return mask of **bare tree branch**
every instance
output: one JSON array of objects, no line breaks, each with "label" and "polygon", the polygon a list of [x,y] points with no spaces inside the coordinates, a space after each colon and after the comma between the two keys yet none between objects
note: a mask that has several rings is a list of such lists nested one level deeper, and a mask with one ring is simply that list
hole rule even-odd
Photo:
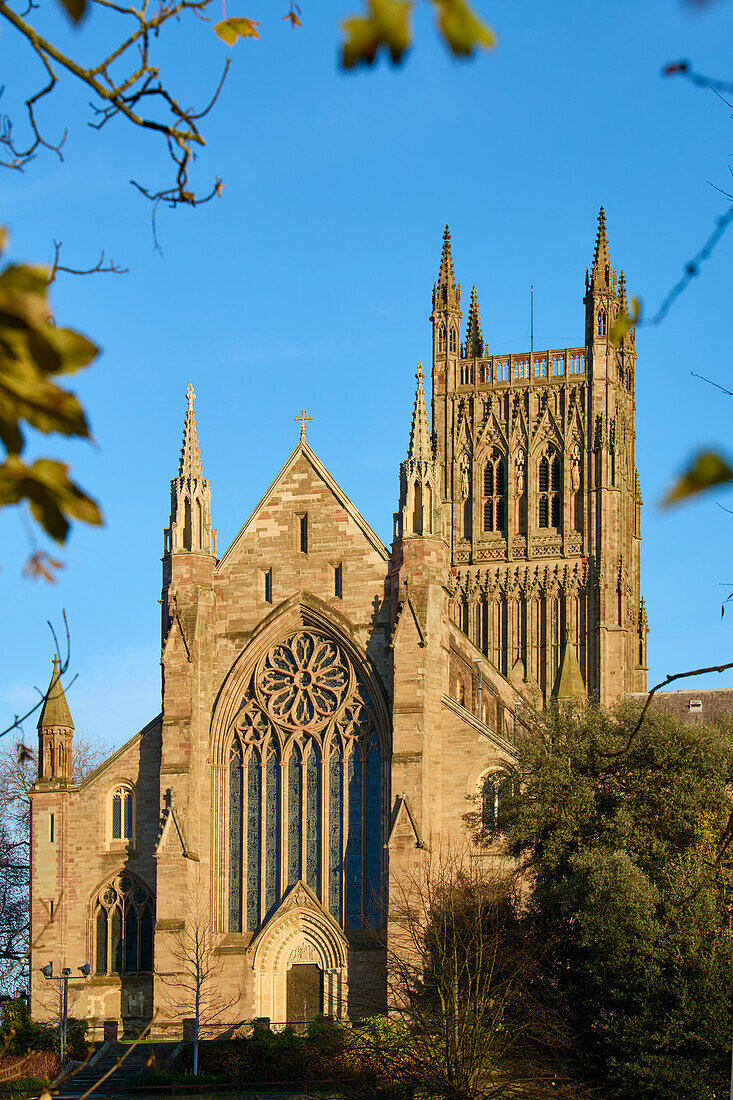
[{"label": "bare tree branch", "polygon": [[228,59],[213,95],[203,108],[185,107],[161,77],[161,70],[151,56],[151,48],[163,26],[171,20],[178,21],[188,14],[208,22],[206,13],[212,0],[141,0],[140,7],[120,5],[110,0],[88,0],[103,12],[108,23],[121,19],[131,26],[113,49],[91,64],[83,64],[42,34],[28,18],[38,6],[30,0],[21,14],[13,8],[11,0],[0,0],[0,14],[25,41],[42,66],[44,77],[41,87],[25,101],[29,134],[26,143],[16,142],[12,120],[4,115],[0,124],[0,143],[8,152],[8,159],[0,162],[0,166],[22,171],[42,147],[52,151],[61,159],[66,132],[57,140],[46,137],[40,127],[36,111],[38,104],[53,92],[62,75],[70,75],[88,87],[95,97],[90,104],[95,120],[88,123],[99,130],[112,119],[122,116],[133,125],[160,135],[174,164],[175,176],[173,184],[157,189],[134,182],[139,191],[151,200],[162,200],[172,207],[179,204],[200,205],[221,194],[221,181],[217,179],[213,187],[201,197],[190,186],[189,173],[195,149],[206,144],[199,126],[219,97],[230,63]]},{"label": "bare tree branch", "polygon": [[54,282],[59,272],[82,276],[98,273],[127,274],[129,269],[117,266],[111,258],[105,267],[105,251],[102,251],[99,259],[94,267],[83,269],[76,269],[59,263],[60,255],[63,242],[54,240],[54,257],[48,280],[48,286]]}]

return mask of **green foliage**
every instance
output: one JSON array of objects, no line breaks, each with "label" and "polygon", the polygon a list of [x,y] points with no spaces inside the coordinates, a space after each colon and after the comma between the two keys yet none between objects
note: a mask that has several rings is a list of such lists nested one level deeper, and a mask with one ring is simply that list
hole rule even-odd
[{"label": "green foliage", "polygon": [[[4,1046],[7,1040],[6,1055],[23,1055],[30,1052],[43,1051],[58,1052],[59,1044],[58,1025],[39,1023],[31,1018],[29,1007],[23,998],[9,999],[0,1003],[0,1045]],[[66,1052],[68,1058],[84,1060],[88,1052],[86,1037],[89,1023],[85,1020],[71,1017],[67,1021],[67,1039]]]},{"label": "green foliage", "polygon": [[249,1037],[201,1044],[199,1059],[201,1073],[222,1075],[226,1080],[253,1081],[280,1081],[354,1078],[362,1071],[359,1060],[350,1053],[351,1035],[349,1029],[321,1021],[317,1021],[310,1025],[304,1035],[298,1035],[290,1027],[277,1033],[257,1027]]},{"label": "green foliage", "polygon": [[733,772],[733,731],[728,727],[688,727],[653,709],[634,737],[638,709],[627,705],[611,716],[592,709],[561,715],[555,710],[542,719],[539,733],[519,746],[521,781],[507,811],[508,839],[513,852],[531,863],[534,882],[532,909],[538,937],[553,934],[548,965],[569,1006],[570,1022],[586,1064],[624,1100],[702,1100],[723,1089],[730,1069],[730,1037],[733,1032],[733,939],[730,932],[733,877],[726,855]]},{"label": "green foliage", "polygon": [[31,1051],[58,1051],[58,1033],[56,1028],[32,1020],[27,1002],[21,998],[4,1000],[0,1005],[0,1039],[4,1047],[7,1041],[5,1052],[9,1055],[26,1054]]},{"label": "green foliage", "polygon": [[[92,363],[98,350],[86,337],[69,329],[54,327],[48,300],[48,273],[45,268],[11,264],[0,273],[0,441],[7,452],[5,461],[0,463],[0,507],[27,501],[36,520],[51,537],[62,544],[67,537],[70,517],[91,524],[99,524],[103,521],[97,504],[69,479],[67,465],[44,457],[29,465],[21,459],[27,429],[82,438],[91,438],[83,408],[75,395],[58,384],[58,376],[76,372]],[[5,244],[5,232],[0,230],[0,252]]]},{"label": "green foliage", "polygon": [[627,332],[634,326],[639,323],[641,316],[641,304],[639,298],[632,296],[629,312],[624,311],[620,312],[610,328],[609,337],[611,343],[620,344]]},{"label": "green foliage", "polygon": [[669,505],[686,499],[710,488],[733,481],[733,471],[727,461],[715,452],[706,451],[700,453],[696,456],[670,488],[665,497],[663,503]]}]

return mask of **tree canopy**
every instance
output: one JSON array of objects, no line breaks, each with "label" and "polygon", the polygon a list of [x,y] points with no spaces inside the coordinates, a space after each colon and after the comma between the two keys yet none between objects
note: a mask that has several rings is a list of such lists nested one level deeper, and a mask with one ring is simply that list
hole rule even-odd
[{"label": "tree canopy", "polygon": [[733,938],[731,934],[731,869],[729,856],[733,769],[733,728],[728,724],[709,726],[682,725],[660,709],[652,709],[635,735],[639,707],[627,703],[612,715],[590,708],[562,714],[555,708],[539,719],[538,729],[519,745],[519,778],[506,813],[507,842],[532,882],[530,907],[540,935],[552,945],[546,957],[566,1001],[569,1023],[587,1068],[621,1097],[700,1098],[719,1095],[728,1077],[733,1026]]}]

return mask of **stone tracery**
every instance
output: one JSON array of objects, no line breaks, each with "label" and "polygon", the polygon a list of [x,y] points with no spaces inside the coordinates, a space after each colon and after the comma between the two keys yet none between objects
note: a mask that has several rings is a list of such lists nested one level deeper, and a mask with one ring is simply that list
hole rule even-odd
[{"label": "stone tracery", "polygon": [[229,931],[255,933],[272,916],[284,894],[301,879],[306,882],[339,924],[354,928],[381,923],[381,788],[382,754],[375,710],[367,687],[346,647],[320,629],[300,629],[269,647],[256,664],[232,727],[229,763]]}]

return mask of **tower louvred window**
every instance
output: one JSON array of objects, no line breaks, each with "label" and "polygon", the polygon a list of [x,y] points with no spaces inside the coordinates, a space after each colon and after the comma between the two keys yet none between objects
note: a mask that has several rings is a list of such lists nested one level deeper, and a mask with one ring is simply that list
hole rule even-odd
[{"label": "tower louvred window", "polygon": [[495,446],[487,460],[484,470],[484,506],[483,515],[485,532],[504,532],[506,524],[506,469],[504,456]]},{"label": "tower louvred window", "polygon": [[543,528],[552,528],[559,530],[562,525],[562,504],[563,482],[561,457],[552,447],[540,460],[538,467],[538,487],[539,491],[538,508],[538,527]]}]

